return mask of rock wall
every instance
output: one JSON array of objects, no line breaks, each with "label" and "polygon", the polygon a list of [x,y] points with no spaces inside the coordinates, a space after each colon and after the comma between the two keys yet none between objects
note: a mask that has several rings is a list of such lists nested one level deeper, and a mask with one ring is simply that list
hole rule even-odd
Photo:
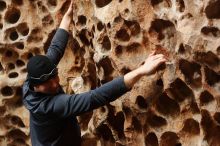
[{"label": "rock wall", "polygon": [[[154,76],[144,77],[134,86],[131,91],[110,104],[83,115],[78,118],[82,129],[83,145],[97,146],[101,145],[108,146],[114,145],[147,146],[220,146],[220,114],[219,109],[220,99],[220,68],[219,64],[220,48],[220,0],[90,0],[74,0],[74,6],[73,22],[70,28],[70,39],[65,54],[58,67],[62,85],[67,93],[81,93],[97,87],[138,67],[152,50],[165,54],[171,60],[166,64],[161,66]],[[61,1],[55,0],[0,0],[0,145],[15,146],[30,145],[29,120],[28,111],[23,107],[21,97],[21,87],[26,75],[26,65],[29,58],[34,55],[45,53],[64,13],[68,8],[70,1],[66,0]]]}]

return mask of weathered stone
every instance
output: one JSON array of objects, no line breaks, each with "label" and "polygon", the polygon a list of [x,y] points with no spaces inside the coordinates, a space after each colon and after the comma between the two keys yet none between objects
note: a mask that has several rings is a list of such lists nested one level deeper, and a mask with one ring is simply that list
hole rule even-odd
[{"label": "weathered stone", "polygon": [[[88,113],[79,117],[83,140],[83,145],[101,145],[162,146],[199,146],[204,145],[216,146],[220,145],[220,120],[219,116],[220,76],[220,0],[205,0],[201,1],[195,0],[179,0],[173,1],[165,0],[74,0],[74,8],[73,21],[70,28],[70,39],[63,58],[58,66],[61,84],[67,93],[81,93],[97,87],[138,67],[152,50],[167,56],[170,62],[161,66],[155,75],[142,78],[129,92],[110,104]],[[60,1],[56,0],[0,0],[0,145],[30,145],[29,132],[29,113],[22,105],[21,92],[21,87],[26,77],[26,65],[29,58],[37,54],[45,54],[52,38],[71,0]]]}]

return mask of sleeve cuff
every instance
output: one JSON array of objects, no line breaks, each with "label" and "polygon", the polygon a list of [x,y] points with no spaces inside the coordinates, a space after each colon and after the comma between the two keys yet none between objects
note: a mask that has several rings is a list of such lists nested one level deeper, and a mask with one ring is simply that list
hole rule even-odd
[{"label": "sleeve cuff", "polygon": [[124,76],[120,76],[122,77],[119,77],[119,81],[121,82],[121,90],[126,92],[132,90],[128,88],[127,88],[124,81]]},{"label": "sleeve cuff", "polygon": [[58,40],[59,40],[65,43],[68,42],[69,33],[64,29],[60,28],[58,28],[57,32],[56,30],[55,38],[53,39]]}]

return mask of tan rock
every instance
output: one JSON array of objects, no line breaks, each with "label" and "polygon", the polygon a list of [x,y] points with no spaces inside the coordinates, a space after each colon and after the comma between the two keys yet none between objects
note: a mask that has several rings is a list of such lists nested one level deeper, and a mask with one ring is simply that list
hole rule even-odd
[{"label": "tan rock", "polygon": [[[110,104],[79,117],[79,122],[81,126],[83,139],[83,145],[104,145],[159,146],[216,146],[220,145],[220,115],[219,111],[220,83],[220,0],[205,0],[201,1],[195,0],[147,0],[74,0],[76,7],[73,17],[74,23],[71,24],[71,36],[65,54],[58,67],[62,85],[68,93],[81,93],[97,87],[138,67],[152,50],[165,54],[170,60],[167,65],[162,65],[160,69],[155,75],[141,79],[131,91]],[[29,133],[28,112],[23,106],[21,100],[21,86],[26,77],[26,65],[29,58],[34,55],[45,53],[64,13],[68,9],[69,0],[60,1],[56,0],[0,0],[0,145],[30,145]]]}]

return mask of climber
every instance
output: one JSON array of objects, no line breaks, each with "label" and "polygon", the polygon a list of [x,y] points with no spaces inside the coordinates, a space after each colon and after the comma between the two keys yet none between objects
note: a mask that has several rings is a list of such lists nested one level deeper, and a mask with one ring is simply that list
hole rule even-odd
[{"label": "climber", "polygon": [[73,5],[73,0],[63,17],[61,23],[54,36],[46,54],[47,55],[36,55],[29,59],[27,66],[27,73],[28,71],[27,79],[24,83],[22,92],[23,96],[23,102],[25,106],[29,111],[30,115],[30,130],[31,142],[33,146],[76,146],[81,145],[81,136],[80,129],[76,117],[81,114],[95,109],[115,100],[131,89],[134,84],[143,76],[148,76],[154,73],[159,65],[167,61],[164,55],[153,52],[148,56],[143,65],[132,71],[107,83],[100,87],[84,93],[71,95],[65,94],[59,82],[58,70],[57,66],[64,53],[68,40],[68,32],[69,26],[72,21]]}]

